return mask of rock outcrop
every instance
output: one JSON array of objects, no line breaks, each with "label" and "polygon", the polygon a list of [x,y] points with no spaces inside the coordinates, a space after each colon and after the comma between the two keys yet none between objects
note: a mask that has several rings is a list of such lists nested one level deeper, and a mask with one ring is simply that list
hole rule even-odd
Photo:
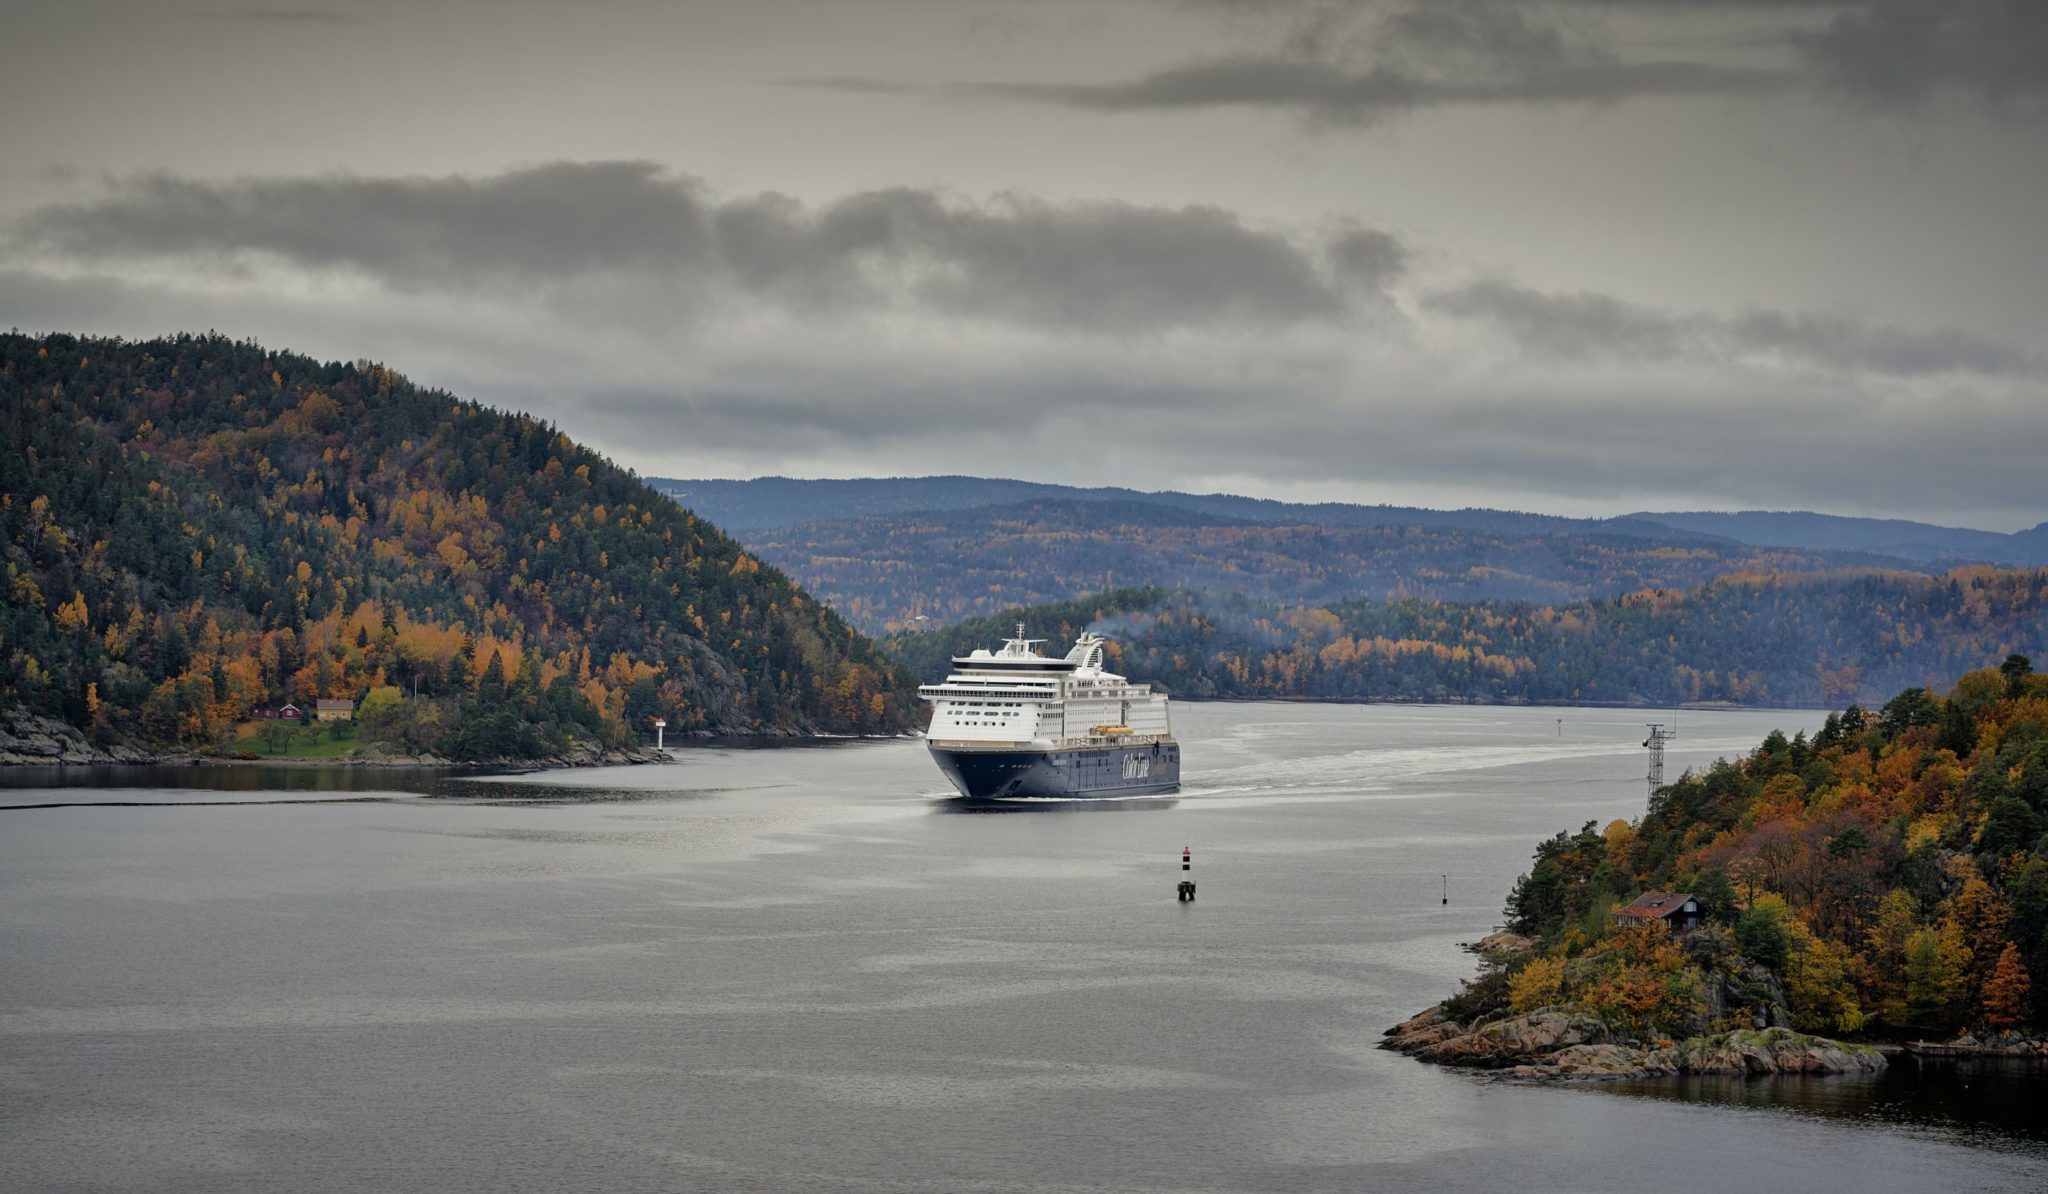
[{"label": "rock outcrop", "polygon": [[62,721],[32,713],[17,704],[0,709],[0,765],[51,765],[120,764],[154,762],[158,756],[121,745],[102,747],[89,742],[78,729]]},{"label": "rock outcrop", "polygon": [[1739,1023],[1746,1018],[1753,1029],[1790,1028],[1790,1013],[1781,981],[1766,968],[1741,957],[1729,933],[1712,925],[1686,935],[1683,943],[1688,957],[1707,977],[1700,990],[1701,1010],[1690,1029],[1697,1034],[1707,1033],[1713,1024]]},{"label": "rock outcrop", "polygon": [[1434,1007],[1389,1029],[1381,1046],[1438,1064],[1508,1071],[1513,1077],[1599,1079],[1646,1077],[1673,1074],[1832,1074],[1882,1071],[1888,1063],[1877,1049],[1799,1034],[1783,1028],[1747,1030],[1648,1045],[1615,1039],[1605,1023],[1575,1007],[1559,1007],[1462,1026]]},{"label": "rock outcrop", "polygon": [[1603,1022],[1567,1008],[1552,1008],[1481,1024],[1462,1034],[1447,1036],[1415,1052],[1422,1059],[1440,1064],[1494,1068],[1546,1056],[1568,1047],[1607,1044],[1612,1036]]},{"label": "rock outcrop", "polygon": [[1715,1036],[1690,1038],[1676,1047],[1681,1072],[1695,1074],[1738,1074],[1752,1076],[1770,1074],[1826,1074],[1882,1071],[1888,1065],[1883,1055],[1872,1047],[1807,1036],[1781,1027],[1762,1030],[1743,1030]]},{"label": "rock outcrop", "polygon": [[1499,930],[1466,947],[1482,955],[1510,955],[1524,952],[1536,944],[1535,939],[1507,930]]},{"label": "rock outcrop", "polygon": [[1440,1006],[1433,1006],[1386,1031],[1387,1040],[1383,1041],[1381,1047],[1412,1054],[1419,1052],[1421,1048],[1465,1033],[1464,1028],[1447,1017]]},{"label": "rock outcrop", "polygon": [[2007,1031],[1979,1037],[1966,1031],[1952,1041],[1936,1043],[1926,1042],[1912,1042],[1903,1046],[1907,1052],[1924,1056],[1959,1057],[1999,1057],[2048,1060],[2048,1040]]},{"label": "rock outcrop", "polygon": [[533,758],[505,757],[456,762],[432,754],[404,757],[365,757],[355,753],[339,761],[346,765],[445,766],[500,768],[524,768],[591,767],[633,765],[674,761],[674,756],[666,750],[639,747],[617,748],[602,748],[589,744],[579,743],[559,754]]}]

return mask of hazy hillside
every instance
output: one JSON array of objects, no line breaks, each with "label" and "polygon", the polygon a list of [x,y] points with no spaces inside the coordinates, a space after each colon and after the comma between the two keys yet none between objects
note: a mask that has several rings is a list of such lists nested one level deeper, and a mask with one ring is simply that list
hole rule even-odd
[{"label": "hazy hillside", "polygon": [[549,425],[416,387],[383,366],[319,362],[213,336],[141,342],[0,335],[0,392],[6,407],[0,526],[8,599],[0,618],[0,700],[59,715],[104,740],[209,746],[253,706],[372,694],[392,746],[474,757],[555,750],[567,739],[622,741],[659,713],[679,728],[730,731],[892,731],[909,724],[912,703],[898,670],[837,616],[712,527]]},{"label": "hazy hillside", "polygon": [[2009,535],[1907,522],[1795,513],[1695,513],[1589,520],[1481,509],[1438,511],[1410,507],[1288,503],[1216,494],[1156,493],[952,476],[855,480],[656,481],[701,515],[744,530],[746,542],[872,634],[985,615],[1006,606],[1064,599],[1119,585],[1183,587],[1244,594],[1260,602],[1321,604],[1346,600],[1511,601],[1565,603],[1653,588],[1685,588],[1748,573],[1800,574],[1871,568],[1933,572],[1965,562],[2048,564],[2048,529]]},{"label": "hazy hillside", "polygon": [[1963,560],[2010,564],[2048,564],[2048,524],[2012,535],[1899,520],[1843,517],[1802,512],[1730,512],[1642,513],[1631,518],[1758,545],[1779,545],[1821,550],[1862,551],[1921,561]]},{"label": "hazy hillside", "polygon": [[1406,526],[1450,527],[1504,533],[1534,533],[1602,529],[1694,540],[1713,536],[1616,520],[1589,520],[1488,509],[1432,510],[1413,507],[1335,503],[1292,503],[1232,495],[1141,491],[1118,487],[1088,488],[991,478],[942,476],[938,477],[804,480],[776,477],[741,480],[650,479],[651,484],[732,533],[763,531],[864,516],[959,511],[1032,502],[1079,502],[1140,503],[1192,511],[1228,522],[1345,527]]},{"label": "hazy hillside", "polygon": [[1323,606],[1278,606],[1233,596],[1157,588],[1122,589],[1064,602],[1008,610],[946,628],[895,636],[890,645],[925,679],[942,674],[951,655],[1004,638],[1017,621],[1061,644],[1090,627],[1116,638],[1116,662],[1135,677],[1155,681],[1184,696],[1516,702],[1608,702],[1651,706],[1696,701],[1805,706],[1879,700],[1903,687],[1940,685],[1963,672],[2001,662],[2009,653],[2048,654],[2048,569],[2001,570],[1977,566],[1936,577],[1897,572],[1730,578],[1689,590],[1643,591],[1612,599],[1553,605],[1496,602],[1350,601]]},{"label": "hazy hillside", "polygon": [[1663,542],[1597,529],[1527,533],[1441,526],[1268,524],[1138,500],[1032,503],[1010,506],[872,517],[754,533],[750,545],[870,633],[986,614],[1010,605],[1062,599],[1117,585],[1155,585],[1240,593],[1264,602],[1321,604],[1355,598],[1564,602],[1649,588],[1687,588],[1733,573],[1831,571],[1855,566],[1921,567],[1886,557],[1744,546],[1721,540]]},{"label": "hazy hillside", "polygon": [[1039,501],[1138,501],[1192,510],[1230,520],[1272,524],[1361,527],[1394,525],[1455,528],[1519,534],[1601,532],[1680,542],[1715,540],[1761,546],[1868,553],[1911,560],[2048,565],[2048,524],[2011,534],[1892,519],[1861,518],[1802,512],[1644,512],[1611,519],[1584,519],[1486,509],[1433,510],[1414,507],[1336,503],[1292,503],[1227,495],[1078,487],[964,476],[805,480],[776,477],[747,480],[688,480],[655,478],[651,482],[703,516],[733,532],[749,532],[872,515],[961,510]]}]

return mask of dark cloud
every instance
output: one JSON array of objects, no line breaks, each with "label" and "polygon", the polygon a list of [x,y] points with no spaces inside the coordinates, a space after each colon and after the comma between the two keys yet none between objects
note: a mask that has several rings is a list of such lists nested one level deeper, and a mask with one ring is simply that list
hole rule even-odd
[{"label": "dark cloud", "polygon": [[1381,52],[1399,60],[1468,69],[1516,71],[1611,61],[1611,57],[1572,37],[1560,26],[1532,18],[1527,6],[1508,6],[1489,0],[1439,0],[1395,9],[1384,21]]},{"label": "dark cloud", "polygon": [[1871,0],[1839,15],[1818,30],[1792,32],[1789,38],[1827,82],[1854,97],[1899,107],[1919,104],[1948,91],[1977,97],[1995,109],[2013,115],[2048,116],[2048,4],[2038,0]]},{"label": "dark cloud", "polygon": [[[1609,103],[1645,97],[1768,93],[1788,85],[1790,78],[1777,71],[1679,61],[1562,63],[1486,77],[1427,77],[1394,67],[1377,66],[1355,69],[1320,61],[1294,58],[1243,56],[1171,67],[1118,83],[989,82],[949,84],[940,90],[949,94],[1038,101],[1101,111],[1125,112],[1246,106],[1293,110],[1319,123],[1364,124],[1411,110],[1434,106],[1546,103]],[[853,80],[807,80],[808,85],[844,87]],[[857,81],[862,89],[878,89],[873,81]]]},{"label": "dark cloud", "polygon": [[1954,330],[1922,331],[1871,325],[1841,317],[1759,310],[1723,321],[1720,332],[1734,345],[1747,352],[1773,353],[1825,368],[1861,370],[1902,377],[1961,372],[1997,376],[2015,376],[2042,372],[2044,362],[2021,349]]},{"label": "dark cloud", "polygon": [[1429,310],[1461,318],[1481,320],[1496,326],[1529,351],[1561,359],[1615,358],[1640,360],[1675,356],[1684,348],[1689,335],[1679,319],[1599,293],[1546,294],[1499,281],[1484,281],[1428,295],[1423,302]]},{"label": "dark cloud", "polygon": [[[1279,23],[1272,48],[1166,65],[1131,77],[1100,82],[966,81],[932,87],[845,76],[795,81],[845,91],[981,96],[1119,113],[1247,106],[1293,111],[1319,124],[1360,125],[1414,110],[1465,105],[1616,103],[1640,98],[1764,94],[1819,85],[1859,99],[1903,109],[1952,91],[1976,97],[2008,115],[2048,115],[2048,3],[2043,0],[1568,0],[1542,7],[1511,0],[1213,4],[1242,18],[1249,14]],[[1719,40],[1724,48],[1792,51],[1797,68],[1677,59],[1630,61],[1602,42],[1599,23],[1578,18],[1621,11],[1638,20],[1720,13],[1770,14],[1776,24]]]},{"label": "dark cloud", "polygon": [[27,243],[87,261],[115,261],[140,256],[242,257],[267,253],[313,269],[353,268],[408,286],[444,279],[664,268],[705,252],[705,207],[687,181],[673,180],[649,162],[544,165],[484,178],[369,178],[347,175],[210,182],[161,173],[120,181],[102,199],[37,208],[19,221],[19,236]]},{"label": "dark cloud", "polygon": [[1400,276],[1406,250],[1387,233],[1347,226],[1323,245],[1249,227],[1231,212],[1200,205],[1175,208],[1108,202],[1058,204],[1009,194],[977,203],[911,188],[881,189],[814,206],[774,194],[719,200],[693,180],[645,162],[555,163],[482,178],[368,178],[344,175],[216,182],[157,175],[119,182],[100,199],[38,208],[18,222],[16,249],[93,264],[168,258],[257,271],[278,260],[303,270],[356,272],[405,291],[519,284],[586,294],[591,284],[619,278],[669,299],[740,295],[793,308],[923,309],[957,317],[1083,330],[1124,331],[1217,325],[1276,327],[1351,315],[1361,289],[1377,291]]},{"label": "dark cloud", "polygon": [[1411,256],[1408,246],[1395,237],[1382,231],[1354,226],[1346,226],[1330,238],[1326,249],[1331,275],[1357,290],[1382,293],[1406,272]]},{"label": "dark cloud", "polygon": [[1638,362],[1689,356],[1723,361],[1774,360],[1793,366],[1907,378],[1952,373],[2013,377],[2041,374],[2045,363],[2019,348],[1954,330],[1927,332],[1870,324],[1839,316],[1752,310],[1733,317],[1668,313],[1596,293],[1552,294],[1493,280],[1431,293],[1423,302],[1431,311],[1494,325],[1530,354],[1571,361],[1629,360]]},{"label": "dark cloud", "polygon": [[1410,0],[1406,3],[1227,5],[1223,8],[1279,18],[1283,30],[1274,48],[1170,65],[1126,79],[1102,82],[972,81],[925,89],[871,79],[840,77],[797,80],[805,85],[866,92],[925,92],[1049,103],[1084,109],[1121,112],[1258,106],[1293,111],[1317,123],[1358,125],[1417,109],[1442,106],[1571,103],[1607,104],[1644,97],[1749,94],[1775,91],[1793,82],[1782,70],[1681,60],[1626,61],[1568,22],[1556,21],[1556,10],[1494,0]]}]

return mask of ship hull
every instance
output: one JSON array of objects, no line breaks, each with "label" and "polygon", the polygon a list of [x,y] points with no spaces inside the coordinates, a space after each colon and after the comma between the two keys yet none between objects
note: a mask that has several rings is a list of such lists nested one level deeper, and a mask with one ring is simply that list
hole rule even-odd
[{"label": "ship hull", "polygon": [[1180,764],[1178,744],[1168,741],[1120,746],[1047,749],[961,747],[931,744],[931,755],[957,791],[971,800],[1028,799],[1109,799],[1172,793],[1179,788]]}]

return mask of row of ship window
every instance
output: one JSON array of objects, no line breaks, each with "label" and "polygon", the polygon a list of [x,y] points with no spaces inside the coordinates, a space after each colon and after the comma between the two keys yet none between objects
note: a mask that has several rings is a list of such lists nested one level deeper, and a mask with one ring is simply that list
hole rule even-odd
[{"label": "row of ship window", "polygon": [[[1002,721],[1014,718],[1018,714],[1006,712],[975,718],[959,717],[959,723],[965,725],[997,725]],[[990,709],[1016,709],[1019,702],[979,701],[954,702],[956,706],[964,706],[980,709],[985,706]]]}]

